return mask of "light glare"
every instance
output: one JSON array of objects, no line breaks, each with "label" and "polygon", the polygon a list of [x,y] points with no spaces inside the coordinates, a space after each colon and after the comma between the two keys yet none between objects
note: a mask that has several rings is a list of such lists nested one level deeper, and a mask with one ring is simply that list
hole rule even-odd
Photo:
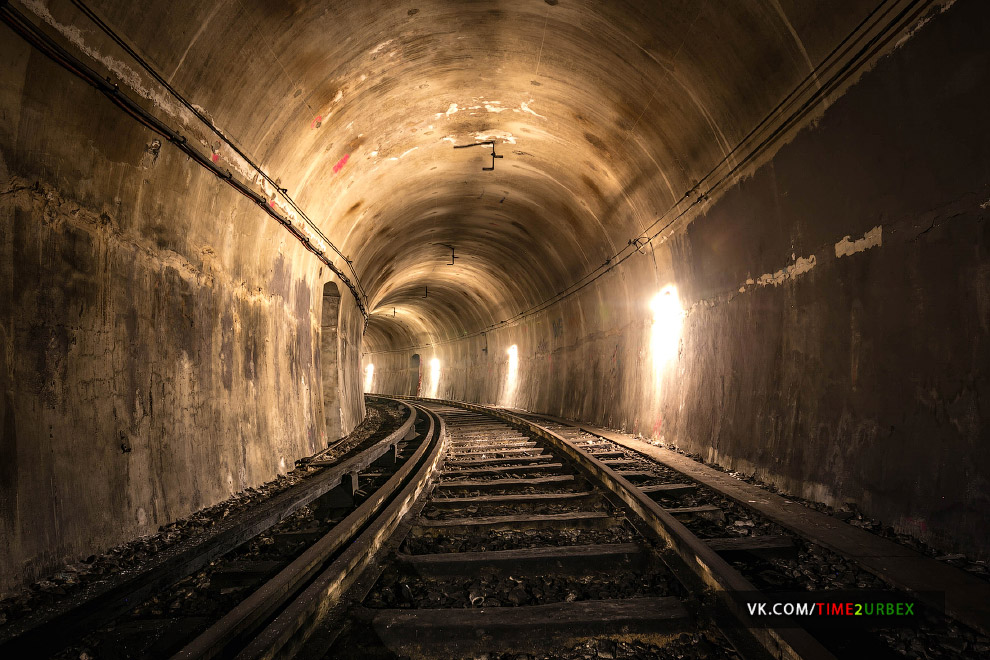
[{"label": "light glare", "polygon": [[429,398],[437,398],[439,389],[440,367],[440,362],[438,358],[435,357],[430,360],[430,375]]},{"label": "light glare", "polygon": [[364,392],[369,393],[372,391],[373,382],[374,376],[374,364],[370,363],[366,367],[365,371],[364,388]]},{"label": "light glare", "polygon": [[503,399],[502,405],[510,407],[514,405],[515,396],[518,382],[518,350],[517,345],[512,345],[507,349],[508,361],[508,368],[505,395]]},{"label": "light glare", "polygon": [[653,318],[651,330],[650,348],[653,361],[654,375],[658,385],[666,364],[677,356],[680,337],[685,313],[679,300],[676,287],[671,285],[666,287],[652,299],[650,306]]}]

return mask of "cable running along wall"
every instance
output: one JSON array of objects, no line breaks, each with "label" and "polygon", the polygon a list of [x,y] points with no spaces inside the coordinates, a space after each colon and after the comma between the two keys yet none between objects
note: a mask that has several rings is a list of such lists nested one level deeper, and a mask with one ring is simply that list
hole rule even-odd
[{"label": "cable running along wall", "polygon": [[250,159],[205,117],[177,92],[84,5],[74,0],[75,4],[186,107],[264,178],[289,203],[315,235],[347,263],[353,276],[353,280],[338,268],[322,249],[315,245],[310,237],[295,225],[292,220],[278,212],[267,198],[234,177],[230,171],[222,169],[208,157],[193,147],[185,136],[174,130],[121,91],[118,85],[103,77],[65,49],[7,2],[0,3],[0,19],[25,41],[71,73],[97,89],[128,115],[178,148],[203,167],[256,204],[277,221],[335,274],[351,293],[363,317],[366,329],[369,317],[365,296],[350,262],[315,225],[276,182]]},{"label": "cable running along wall", "polygon": [[[430,343],[372,352],[376,354],[397,353],[450,343],[481,335],[496,329],[508,326],[541,312],[584,289],[614,269],[657,239],[662,243],[673,233],[672,227],[737,176],[746,168],[752,166],[804,118],[867,64],[872,57],[911,27],[923,22],[927,12],[945,5],[941,0],[883,0],[824,57],[821,62],[724,156],[711,168],[705,176],[640,233],[604,262],[553,295],[505,320],[495,323],[475,332]],[[684,207],[665,223],[663,222],[686,203]],[[709,182],[705,191],[700,190]]]}]

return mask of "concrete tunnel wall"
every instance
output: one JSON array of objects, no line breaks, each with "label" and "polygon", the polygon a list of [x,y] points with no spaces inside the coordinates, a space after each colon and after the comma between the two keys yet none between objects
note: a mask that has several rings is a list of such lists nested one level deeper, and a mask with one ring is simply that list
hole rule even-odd
[{"label": "concrete tunnel wall", "polygon": [[[155,531],[162,525],[293,469],[295,460],[327,446],[320,374],[320,304],[327,271],[280,227],[240,195],[169,146],[154,146],[148,133],[92,90],[15,38],[0,39],[0,81],[0,209],[0,382],[3,441],[0,445],[0,595],[64,562]],[[338,432],[347,433],[364,418],[364,404],[356,378],[364,322],[350,294],[343,294],[337,328],[342,372]],[[57,91],[37,82],[58,81]]]},{"label": "concrete tunnel wall", "polygon": [[[985,47],[986,5],[959,3],[885,58],[761,168],[710,204],[691,224],[650,253],[629,260],[577,294],[520,322],[475,336],[396,350],[405,337],[377,341],[362,358],[374,366],[372,392],[414,394],[410,354],[422,354],[423,395],[510,406],[597,423],[660,440],[770,483],[791,494],[832,505],[853,502],[867,514],[931,544],[985,558],[990,556],[990,445],[986,431],[990,426],[990,236],[990,133],[983,129],[990,85],[990,54]],[[649,302],[667,286],[675,286],[683,311],[683,328],[671,345],[663,325],[654,326]],[[518,380],[510,386],[508,349],[518,346]],[[431,378],[429,360],[439,360],[439,379]]]},{"label": "concrete tunnel wall", "polygon": [[[59,565],[123,541],[276,475],[324,444],[327,414],[320,356],[322,287],[333,278],[341,293],[337,332],[340,431],[347,432],[364,417],[362,358],[375,363],[374,391],[425,394],[521,406],[650,434],[824,502],[854,499],[867,511],[919,537],[985,555],[986,474],[987,260],[985,222],[987,143],[982,127],[988,69],[982,45],[990,6],[978,0],[920,2],[917,28],[846,94],[829,94],[826,111],[758,170],[701,208],[704,212],[566,301],[513,326],[477,334],[571,285],[678,202],[794,89],[817,78],[836,47],[874,17],[876,0],[847,0],[839,12],[830,3],[552,0],[261,2],[89,0],[88,4],[197,107],[279,181],[343,254],[334,263],[360,281],[372,316],[366,329],[352,294],[273,219],[16,36],[0,40],[0,334],[0,430],[0,594]],[[226,171],[288,214],[286,201],[68,0],[14,0],[10,5]],[[654,333],[648,302],[671,283],[686,311],[679,338]],[[491,139],[504,157],[491,172],[486,151],[450,148]],[[508,348],[518,345],[518,383],[507,387]],[[431,383],[432,357],[440,361],[440,380]]]}]

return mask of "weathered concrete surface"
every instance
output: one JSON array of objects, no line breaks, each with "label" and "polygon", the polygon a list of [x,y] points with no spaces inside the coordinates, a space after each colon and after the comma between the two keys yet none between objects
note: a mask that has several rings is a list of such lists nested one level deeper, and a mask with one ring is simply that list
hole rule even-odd
[{"label": "weathered concrete surface", "polygon": [[[293,468],[293,461],[325,446],[319,363],[321,266],[254,207],[171,148],[151,149],[151,136],[87,88],[4,32],[0,49],[0,259],[0,429],[0,595],[61,563],[156,530],[159,526]],[[345,432],[364,416],[359,385],[337,394],[347,411],[334,433]],[[342,306],[342,341],[357,347],[361,334],[360,318],[351,299]]]},{"label": "weathered concrete surface", "polygon": [[[278,180],[353,263],[374,310],[366,335],[353,298],[342,288],[336,341],[342,432],[363,418],[361,352],[378,350],[375,391],[414,391],[411,352],[421,354],[422,393],[505,402],[656,434],[820,499],[855,498],[867,509],[927,538],[986,549],[973,535],[984,511],[985,436],[986,291],[986,143],[980,125],[987,77],[980,30],[990,10],[978,0],[958,0],[878,67],[766,165],[648,257],[636,256],[566,302],[511,328],[471,336],[551,296],[605,261],[687,193],[798,85],[818,82],[813,70],[876,6],[875,0],[843,4],[750,0],[731,2],[446,1],[236,2],[93,0],[87,3],[163,75]],[[4,288],[3,457],[0,591],[64,558],[115,542],[267,477],[320,444],[325,430],[319,328],[325,270],[272,220],[17,38],[0,40],[0,171],[1,201]],[[13,0],[20,11],[238,178],[272,194],[247,165],[66,0]],[[680,340],[652,330],[647,302],[671,283],[688,309]],[[503,157],[489,173],[487,150],[451,148],[491,138]],[[507,348],[518,345],[518,379],[509,386]],[[132,451],[118,450],[123,430]]]},{"label": "weathered concrete surface", "polygon": [[[985,47],[986,3],[959,1],[885,59],[763,167],[711,205],[694,222],[650,255],[635,257],[570,299],[514,326],[467,339],[416,349],[427,360],[435,355],[441,364],[438,393],[441,397],[516,406],[594,422],[661,439],[779,486],[783,491],[832,504],[853,500],[866,512],[939,547],[990,556],[990,446],[988,442],[990,382],[990,245],[987,226],[990,204],[990,133],[983,129],[990,85],[990,56]],[[672,283],[686,313],[671,359],[654,375],[652,337],[650,298]],[[364,359],[375,363],[375,391],[408,391],[407,352],[371,352]],[[509,393],[507,347],[518,345],[518,387]],[[385,351],[401,338],[374,338],[374,350]]]},{"label": "weathered concrete surface", "polygon": [[341,366],[338,356],[340,352],[340,341],[338,334],[340,299],[340,292],[336,284],[329,282],[323,288],[320,336],[320,348],[318,355],[321,373],[325,430],[328,438],[341,437],[341,415],[340,396]]}]

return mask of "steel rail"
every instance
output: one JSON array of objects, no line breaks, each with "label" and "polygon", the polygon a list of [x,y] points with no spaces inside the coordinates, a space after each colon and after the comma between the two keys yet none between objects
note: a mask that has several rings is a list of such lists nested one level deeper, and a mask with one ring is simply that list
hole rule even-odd
[{"label": "steel rail", "polygon": [[[400,399],[436,403],[487,414],[529,431],[548,441],[594,482],[601,485],[615,496],[651,531],[667,543],[687,568],[715,595],[719,610],[741,620],[745,614],[742,605],[730,596],[730,592],[755,592],[759,590],[737,570],[646,494],[603,462],[577,447],[575,443],[534,422],[505,411],[481,405],[449,400],[411,397],[395,397]],[[782,660],[835,660],[835,656],[805,630],[800,628],[754,628],[747,632],[773,657]]]},{"label": "steel rail", "polygon": [[[852,554],[848,546],[850,542],[845,534],[834,537],[817,531],[811,526],[797,522],[816,518],[819,514],[829,520],[828,515],[805,511],[795,519],[772,511],[762,502],[754,502],[752,493],[745,494],[703,478],[682,466],[664,460],[654,452],[667,452],[653,445],[625,440],[605,430],[581,422],[559,418],[550,415],[526,412],[526,417],[536,417],[551,423],[567,426],[610,443],[615,443],[633,453],[640,454],[729,499],[744,507],[768,518],[795,536],[813,544],[821,546],[856,563],[865,571],[880,579],[894,589],[907,592],[918,600],[985,635],[990,635],[990,621],[985,582],[963,571],[903,548],[900,544],[876,536],[864,530],[851,531],[854,537],[863,535],[881,544],[889,543],[894,549],[880,549],[868,546]],[[903,570],[895,572],[885,569],[889,557],[895,563],[911,560],[914,555],[922,561],[930,561],[930,565],[922,567],[916,565],[908,574],[915,575],[926,573],[925,577],[918,580],[905,580]],[[937,587],[950,584],[960,591],[966,590],[967,595],[953,594]],[[833,529],[830,523],[819,523],[824,531]],[[863,541],[856,539],[855,543],[866,545]],[[700,469],[710,469],[701,464]],[[684,459],[692,463],[694,459]]]},{"label": "steel rail", "polygon": [[445,424],[439,416],[420,407],[429,424],[424,440],[398,471],[375,493],[314,546],[251,596],[174,656],[173,660],[204,660],[221,656],[247,660],[257,660],[286,656],[301,647],[367,567],[377,560],[398,526],[431,482],[439,466],[446,440]]},{"label": "steel rail", "polygon": [[69,641],[101,626],[157,593],[166,586],[196,571],[274,525],[328,492],[381,458],[395,447],[414,425],[416,418],[416,408],[404,402],[398,402],[406,408],[408,415],[400,427],[371,447],[297,484],[261,505],[225,519],[209,534],[195,536],[158,554],[138,572],[91,586],[81,596],[69,598],[53,611],[45,610],[34,616],[16,621],[0,629],[0,657],[33,657],[60,649]]}]

